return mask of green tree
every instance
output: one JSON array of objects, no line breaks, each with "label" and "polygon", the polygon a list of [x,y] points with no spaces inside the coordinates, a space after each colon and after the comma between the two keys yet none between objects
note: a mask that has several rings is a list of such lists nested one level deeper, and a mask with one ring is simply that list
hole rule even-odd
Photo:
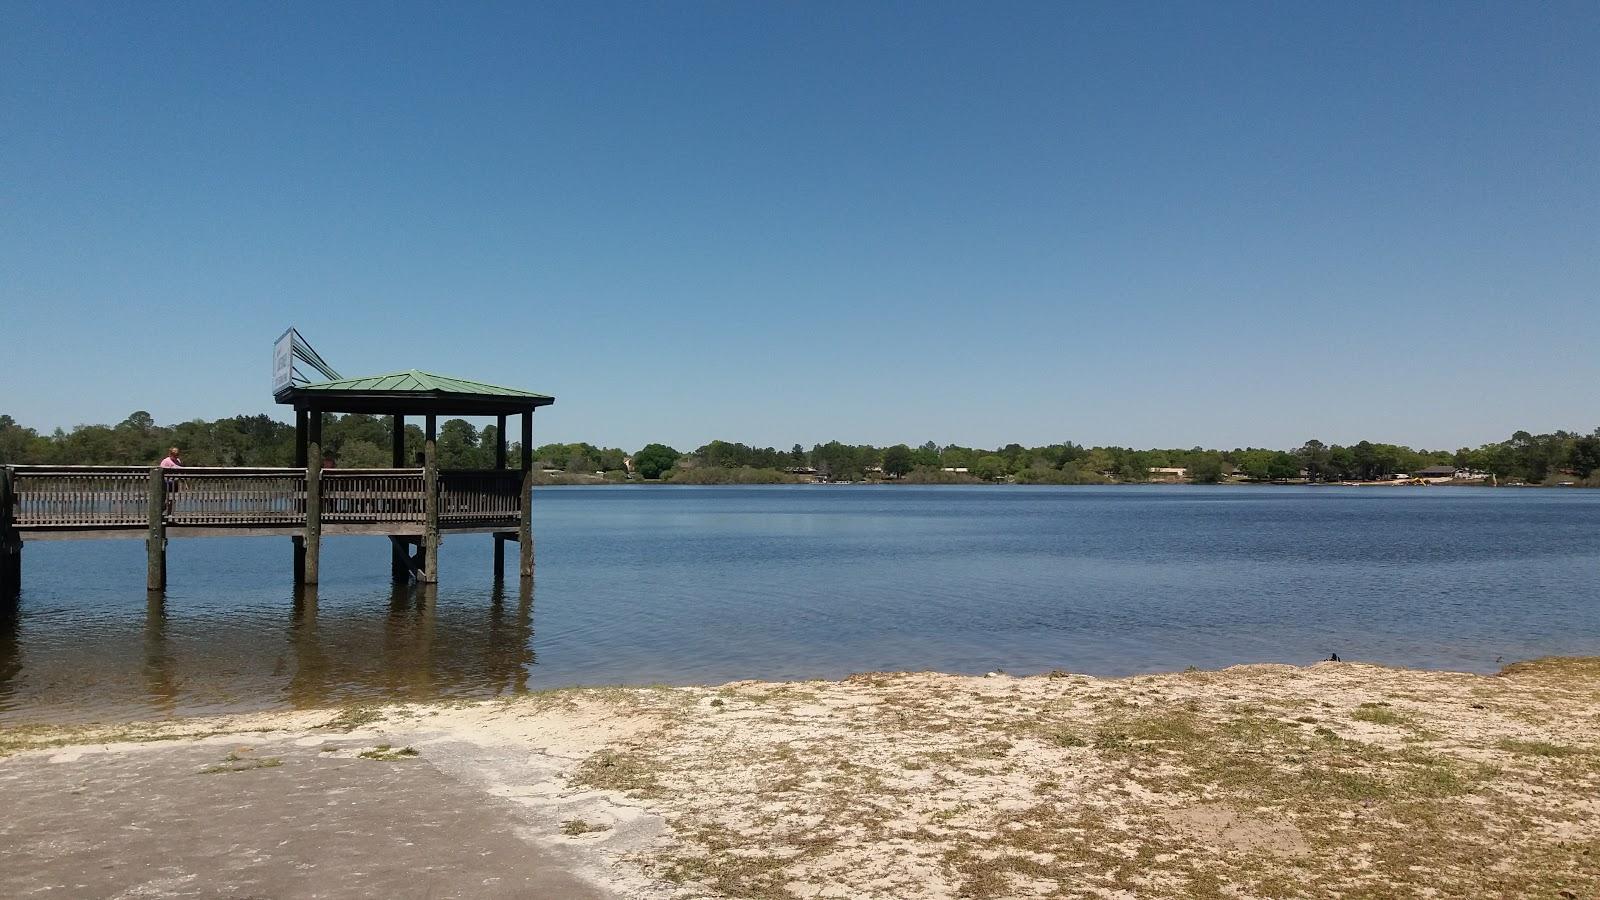
[{"label": "green tree", "polygon": [[1595,434],[1574,440],[1569,455],[1569,466],[1578,477],[1587,478],[1600,468],[1600,434]]},{"label": "green tree", "polygon": [[1007,467],[1005,459],[997,454],[989,454],[980,457],[974,461],[970,469],[971,474],[987,481],[993,481],[1005,474]]},{"label": "green tree", "polygon": [[1308,480],[1313,481],[1324,480],[1331,460],[1330,450],[1320,440],[1312,439],[1304,444],[1298,452],[1301,467],[1306,469]]},{"label": "green tree", "polygon": [[1197,484],[1215,484],[1222,480],[1224,473],[1224,464],[1220,454],[1212,453],[1202,453],[1191,456],[1189,460],[1188,471],[1190,481]]},{"label": "green tree", "polygon": [[682,455],[675,449],[663,444],[651,443],[635,453],[633,457],[635,470],[644,479],[658,479],[664,473],[672,469]]},{"label": "green tree", "polygon": [[1295,454],[1284,452],[1278,452],[1271,456],[1268,466],[1267,476],[1273,480],[1285,480],[1298,477],[1300,473],[1300,458]]},{"label": "green tree", "polygon": [[889,477],[898,479],[910,472],[914,464],[912,451],[906,444],[899,444],[886,449],[883,454],[882,468]]}]

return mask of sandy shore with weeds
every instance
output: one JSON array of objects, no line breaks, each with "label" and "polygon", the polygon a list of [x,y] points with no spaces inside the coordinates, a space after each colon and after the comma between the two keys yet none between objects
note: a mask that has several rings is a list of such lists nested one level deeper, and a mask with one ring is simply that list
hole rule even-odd
[{"label": "sandy shore with weeds", "polygon": [[[151,753],[204,740],[223,745],[283,740],[369,765],[417,766],[418,777],[452,778],[520,811],[528,841],[563,852],[587,880],[618,896],[787,898],[1469,896],[1600,897],[1600,658],[1519,662],[1493,677],[1333,662],[1303,668],[1270,664],[1106,680],[1062,672],[1034,677],[864,673],[838,682],[735,683],[717,687],[571,689],[482,703],[301,712],[103,729],[16,729],[0,732],[0,771],[93,753]],[[230,752],[263,779],[273,772]]]}]

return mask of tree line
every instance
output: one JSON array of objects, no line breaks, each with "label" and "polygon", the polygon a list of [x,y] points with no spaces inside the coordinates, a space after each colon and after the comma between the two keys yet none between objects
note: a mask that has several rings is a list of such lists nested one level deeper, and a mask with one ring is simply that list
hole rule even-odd
[{"label": "tree line", "polygon": [[[632,452],[580,442],[544,444],[530,450],[537,470],[587,478],[663,480],[704,483],[745,483],[791,480],[814,473],[833,481],[882,479],[918,483],[1000,481],[1041,484],[1083,484],[1149,481],[1156,469],[1185,469],[1187,481],[1212,483],[1234,478],[1262,481],[1308,480],[1313,481],[1379,480],[1439,464],[1490,474],[1502,482],[1542,483],[1570,479],[1600,483],[1600,427],[1587,434],[1564,431],[1536,435],[1520,430],[1506,440],[1458,450],[1416,450],[1405,446],[1364,441],[1346,446],[1311,440],[1297,448],[1141,449],[1110,446],[1088,447],[1070,442],[1028,447],[1015,443],[992,449],[936,444],[878,446],[831,442],[785,450],[714,440],[687,453],[658,442]],[[83,425],[42,434],[0,414],[0,464],[121,465],[154,464],[170,446],[180,446],[188,465],[278,467],[294,463],[294,427],[263,414],[160,425],[146,412],[138,410],[116,425]],[[322,442],[340,468],[382,468],[391,465],[391,420],[383,415],[325,415]],[[441,424],[438,435],[439,465],[448,468],[490,468],[495,464],[496,428],[451,418]],[[423,429],[410,423],[405,428],[405,459],[413,461],[422,450]],[[508,465],[519,467],[523,449],[518,441],[508,443]]]}]

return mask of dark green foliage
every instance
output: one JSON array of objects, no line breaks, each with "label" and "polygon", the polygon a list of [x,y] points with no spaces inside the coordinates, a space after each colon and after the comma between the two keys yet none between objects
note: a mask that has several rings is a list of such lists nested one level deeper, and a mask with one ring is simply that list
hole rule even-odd
[{"label": "dark green foliage", "polygon": [[642,478],[649,479],[659,478],[676,464],[681,455],[677,450],[663,444],[652,443],[639,450],[634,456],[634,469]]},{"label": "dark green foliage", "polygon": [[[886,478],[918,483],[1005,481],[1030,484],[1085,484],[1147,481],[1151,467],[1187,467],[1191,482],[1210,483],[1234,477],[1258,481],[1298,480],[1303,470],[1311,481],[1380,480],[1442,463],[1489,474],[1501,482],[1600,482],[1600,431],[1588,435],[1562,431],[1537,436],[1521,430],[1505,441],[1447,453],[1365,441],[1346,446],[1310,440],[1293,452],[1259,448],[1237,448],[1231,451],[1086,447],[1069,442],[1030,448],[1014,443],[990,450],[927,442],[914,448],[902,443],[884,449],[835,441],[786,451],[714,440],[686,456],[665,444],[651,443],[634,455],[635,472],[646,479],[699,480],[714,483],[790,479],[790,469],[810,466],[834,482]],[[154,465],[173,444],[182,448],[186,465],[268,467],[293,465],[294,427],[263,414],[158,426],[147,411],[135,411],[115,426],[85,425],[44,435],[0,414],[0,464]],[[391,465],[391,421],[387,416],[329,415],[324,418],[324,446],[340,468],[377,468]],[[532,453],[538,467],[589,476],[602,471],[614,480],[625,477],[626,455],[622,450],[580,442],[539,446]],[[496,426],[479,429],[461,418],[440,423],[439,464],[446,468],[490,468],[495,464]],[[406,426],[404,464],[410,466],[423,445],[422,429],[414,417]],[[520,466],[521,446],[508,446],[507,466]],[[679,468],[700,470],[700,475],[675,477]]]}]

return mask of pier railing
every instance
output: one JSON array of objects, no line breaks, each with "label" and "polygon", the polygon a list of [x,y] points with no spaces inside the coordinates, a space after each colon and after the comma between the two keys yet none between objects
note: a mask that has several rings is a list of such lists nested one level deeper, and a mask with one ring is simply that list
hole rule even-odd
[{"label": "pier railing", "polygon": [[180,526],[261,526],[302,524],[305,520],[306,472],[301,469],[182,468],[164,471],[166,498],[166,522]]},{"label": "pier railing", "polygon": [[[151,525],[153,484],[161,485],[161,522],[174,526],[208,528],[253,527],[303,527],[306,523],[307,471],[299,468],[179,468],[163,470],[157,480],[148,467],[56,466],[10,466],[8,508],[0,510],[0,522],[22,530],[101,530],[143,528]],[[420,469],[329,469],[320,471],[322,522],[331,525],[422,525],[427,512],[424,472]],[[512,470],[441,470],[439,474],[439,519],[441,528],[503,527],[514,531],[522,509],[522,473]]]},{"label": "pier railing", "polygon": [[148,469],[139,467],[61,466],[20,466],[11,468],[10,522],[17,528],[52,526],[83,528],[108,528],[141,526],[147,522],[148,496]]},{"label": "pier railing", "polygon": [[447,470],[441,473],[440,525],[487,523],[502,521],[516,522],[521,510],[522,473],[514,470]]}]

